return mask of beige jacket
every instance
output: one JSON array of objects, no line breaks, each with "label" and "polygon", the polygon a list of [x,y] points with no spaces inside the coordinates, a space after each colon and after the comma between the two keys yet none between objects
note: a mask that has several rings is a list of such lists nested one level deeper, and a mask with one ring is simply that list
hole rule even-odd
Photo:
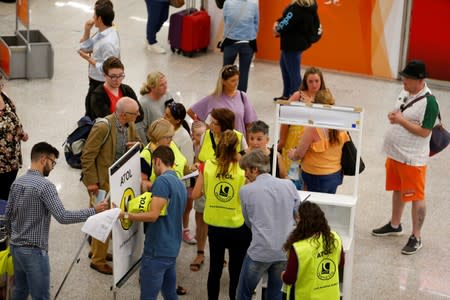
[{"label": "beige jacket", "polygon": [[[109,178],[108,169],[114,162],[117,138],[116,117],[115,113],[104,117],[108,120],[109,125],[103,122],[97,122],[92,129],[85,144],[81,158],[82,170],[82,181],[87,186],[91,184],[98,184],[99,188],[109,192]],[[135,123],[130,123],[128,127],[128,142],[140,141],[136,131]],[[103,146],[102,143],[108,133],[108,125],[110,128],[110,133]]]}]

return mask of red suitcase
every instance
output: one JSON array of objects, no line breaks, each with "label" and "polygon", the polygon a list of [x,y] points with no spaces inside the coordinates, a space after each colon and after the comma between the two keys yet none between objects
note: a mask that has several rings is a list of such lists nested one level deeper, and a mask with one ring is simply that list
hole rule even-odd
[{"label": "red suitcase", "polygon": [[209,44],[210,38],[210,17],[205,10],[201,10],[188,15],[183,18],[182,29],[181,45],[180,50],[185,54],[191,56],[195,52],[202,51],[206,52]]},{"label": "red suitcase", "polygon": [[198,10],[190,8],[192,9],[186,9],[175,13],[170,16],[169,25],[169,29],[168,40],[171,47],[172,52],[174,52],[181,49],[181,44],[183,21],[184,17],[192,13],[197,12],[197,11]]},{"label": "red suitcase", "polygon": [[169,42],[173,52],[177,51],[182,54],[191,57],[196,52],[202,51],[206,52],[210,41],[210,17],[205,10],[198,10],[192,7],[171,15],[169,29]]}]

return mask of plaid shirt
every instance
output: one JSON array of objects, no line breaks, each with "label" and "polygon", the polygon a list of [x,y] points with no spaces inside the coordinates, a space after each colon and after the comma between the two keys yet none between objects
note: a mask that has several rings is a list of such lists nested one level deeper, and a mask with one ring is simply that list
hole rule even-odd
[{"label": "plaid shirt", "polygon": [[93,208],[84,209],[77,211],[67,211],[64,207],[57,193],[55,186],[38,171],[30,169],[22,176],[17,179],[12,185],[6,210],[6,218],[7,228],[10,238],[10,243],[15,246],[36,247],[48,251],[48,242],[50,222],[52,214],[60,224],[67,224],[83,222],[90,216],[96,214]]}]

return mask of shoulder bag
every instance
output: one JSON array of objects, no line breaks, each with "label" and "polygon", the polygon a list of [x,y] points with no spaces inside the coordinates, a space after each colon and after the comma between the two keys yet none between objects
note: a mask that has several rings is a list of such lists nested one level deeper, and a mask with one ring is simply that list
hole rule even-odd
[{"label": "shoulder bag", "polygon": [[[349,141],[345,142],[342,148],[341,164],[342,168],[343,175],[349,176],[353,176],[355,175],[356,167],[356,162],[357,150],[353,142],[349,133],[347,131],[347,133],[349,137]],[[359,173],[361,173],[365,170],[365,165],[361,157],[360,158]]]},{"label": "shoulder bag", "polygon": [[[450,133],[443,127],[440,112],[438,113],[439,124],[433,127],[431,134],[429,147],[430,149],[429,156],[431,157],[445,149],[449,145],[450,141]],[[423,98],[434,97],[434,96],[428,93],[424,95],[415,99],[409,103],[405,106],[400,107],[401,112],[412,106],[412,105]]]}]

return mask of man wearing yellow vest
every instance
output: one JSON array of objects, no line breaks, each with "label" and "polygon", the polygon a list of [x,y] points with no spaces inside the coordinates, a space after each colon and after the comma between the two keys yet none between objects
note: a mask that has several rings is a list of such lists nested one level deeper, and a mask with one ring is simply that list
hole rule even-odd
[{"label": "man wearing yellow vest", "polygon": [[313,299],[340,300],[339,279],[339,269],[343,266],[344,260],[342,245],[342,241],[335,231],[331,231],[327,221],[323,212],[317,204],[307,201],[301,203],[298,210],[299,216],[299,221],[296,227],[289,237],[284,245],[284,250],[288,251],[289,255],[286,271],[282,273],[282,280],[287,285],[283,290],[288,293],[286,299],[300,299],[304,300]]}]

